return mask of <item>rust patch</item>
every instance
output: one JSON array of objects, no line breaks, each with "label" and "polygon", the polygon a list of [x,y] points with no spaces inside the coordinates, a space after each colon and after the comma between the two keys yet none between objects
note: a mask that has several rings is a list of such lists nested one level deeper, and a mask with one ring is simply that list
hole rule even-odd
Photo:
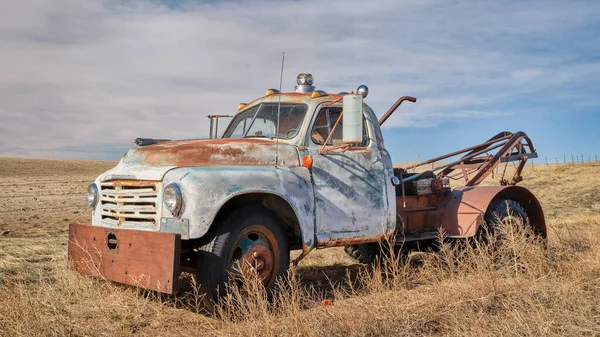
[{"label": "rust patch", "polygon": [[175,293],[178,288],[178,278],[180,271],[180,238],[179,234],[134,230],[112,229],[96,226],[71,224],[69,228],[68,256],[70,267],[85,275],[100,276],[109,280],[169,294]]},{"label": "rust patch", "polygon": [[279,273],[280,257],[280,249],[273,234],[264,227],[256,225],[244,229],[238,236],[229,253],[229,270],[232,274],[241,273],[247,275],[251,275],[248,273],[255,273],[266,287],[272,287]]},{"label": "rust patch", "polygon": [[[317,105],[318,104],[325,101],[338,101],[342,99],[344,95],[338,94],[332,94],[328,93],[328,95],[317,98],[311,98],[312,92],[304,93],[299,93],[293,92],[289,93],[275,94],[259,98],[247,104],[243,109],[244,110],[263,102],[278,102],[281,95],[281,102],[292,103],[300,103],[313,104],[314,101]],[[238,113],[242,111],[241,109]]]},{"label": "rust patch", "polygon": [[[175,166],[179,167],[190,166],[228,166],[251,165],[275,165],[275,158],[276,144],[273,140],[251,138],[243,139],[224,139],[196,140],[187,140],[164,142],[131,150],[124,159],[125,163],[155,166]],[[279,141],[279,151],[280,165],[283,160],[284,166],[299,166],[300,163],[296,147]]]},{"label": "rust patch", "polygon": [[300,261],[306,256],[310,253],[311,249],[305,242],[303,242],[302,253],[296,258],[292,261],[291,260],[291,264],[294,266],[297,266]]},{"label": "rust patch", "polygon": [[403,201],[402,197],[396,197],[396,208],[399,213],[408,212],[417,210],[421,210],[438,206],[444,198],[444,196],[434,195],[429,195],[425,196],[405,196],[406,207],[403,207]]},{"label": "rust patch", "polygon": [[113,180],[115,181],[103,182],[103,185],[109,185],[115,187],[123,186],[132,187],[142,187],[155,188],[155,186],[154,182],[151,182],[143,180]]},{"label": "rust patch", "polygon": [[539,202],[531,192],[524,188],[516,186],[484,186],[482,187],[464,187],[455,189],[451,194],[447,195],[444,201],[440,204],[441,218],[440,224],[448,235],[454,237],[470,237],[476,234],[477,230],[482,223],[489,204],[495,199],[510,199],[519,202],[525,209],[531,224],[539,235],[546,238],[546,227],[543,212]]},{"label": "rust patch", "polygon": [[326,241],[319,245],[319,248],[325,248],[336,247],[361,244],[375,242],[383,241],[387,240],[391,238],[389,235],[384,233],[373,237],[357,237],[345,239],[341,239]]},{"label": "rust patch", "polygon": [[524,207],[531,224],[540,236],[546,237],[546,227],[543,212],[538,201],[532,193],[522,187],[512,186],[485,186],[481,187],[459,187],[447,195],[409,196],[405,197],[406,207],[403,207],[403,201],[401,197],[396,197],[396,208],[404,223],[405,228],[398,228],[399,233],[403,231],[407,238],[414,232],[427,231],[437,231],[441,227],[450,237],[470,237],[476,234],[477,230],[484,220],[485,214],[490,203],[495,199],[508,199],[517,201]]}]

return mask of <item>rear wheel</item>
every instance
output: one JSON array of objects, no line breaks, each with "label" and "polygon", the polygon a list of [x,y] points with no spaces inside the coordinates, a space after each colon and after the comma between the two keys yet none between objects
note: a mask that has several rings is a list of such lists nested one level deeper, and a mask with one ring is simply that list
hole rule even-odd
[{"label": "rear wheel", "polygon": [[408,255],[412,250],[410,244],[400,245],[395,245],[390,248],[390,243],[386,241],[376,242],[355,245],[345,246],[344,250],[351,259],[358,263],[371,265],[376,262],[381,263],[386,263],[397,259],[399,261],[404,258],[408,257]]},{"label": "rear wheel", "polygon": [[273,291],[277,278],[284,275],[289,267],[289,251],[285,231],[271,211],[263,207],[257,206],[250,206],[236,210],[223,220],[215,224],[215,231],[209,241],[199,247],[197,255],[196,277],[201,286],[210,298],[216,301],[226,294],[226,285],[230,280],[240,284],[242,279],[252,273],[260,280],[268,291]]},{"label": "rear wheel", "polygon": [[380,244],[376,242],[377,243],[371,243],[355,245],[345,246],[344,251],[356,262],[364,264],[370,264],[374,263],[377,257],[381,255],[381,249]]},{"label": "rear wheel", "polygon": [[493,236],[497,240],[501,241],[503,236],[502,229],[507,230],[514,230],[514,233],[518,235],[528,235],[528,226],[530,226],[527,214],[521,204],[513,200],[498,199],[491,202],[485,215],[485,226],[480,226],[478,236],[482,239],[486,239]]}]

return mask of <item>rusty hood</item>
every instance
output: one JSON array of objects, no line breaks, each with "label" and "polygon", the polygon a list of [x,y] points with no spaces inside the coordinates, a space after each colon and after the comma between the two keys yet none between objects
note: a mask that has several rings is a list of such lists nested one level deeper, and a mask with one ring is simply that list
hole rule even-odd
[{"label": "rusty hood", "polygon": [[[161,180],[163,175],[170,169],[178,167],[203,166],[262,166],[275,165],[276,147],[276,140],[250,138],[252,139],[223,139],[189,140],[168,141],[129,150],[121,160],[117,166],[103,175],[100,180],[123,179],[138,179]],[[278,150],[279,165],[286,166],[300,166],[299,153],[295,146],[279,141]]]}]

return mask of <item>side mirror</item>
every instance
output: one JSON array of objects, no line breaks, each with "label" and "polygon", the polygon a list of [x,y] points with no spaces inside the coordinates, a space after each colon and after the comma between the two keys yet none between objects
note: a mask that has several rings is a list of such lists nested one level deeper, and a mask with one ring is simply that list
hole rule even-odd
[{"label": "side mirror", "polygon": [[359,144],[363,142],[363,96],[360,94],[348,94],[343,97],[343,137],[343,144]]}]

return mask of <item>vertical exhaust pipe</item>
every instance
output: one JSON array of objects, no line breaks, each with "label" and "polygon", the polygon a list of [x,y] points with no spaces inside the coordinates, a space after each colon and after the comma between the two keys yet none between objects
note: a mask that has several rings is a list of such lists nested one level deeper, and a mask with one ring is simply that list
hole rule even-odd
[{"label": "vertical exhaust pipe", "polygon": [[405,101],[409,101],[414,103],[418,100],[414,97],[410,96],[401,96],[396,102],[379,120],[379,125],[381,126],[401,104]]}]

